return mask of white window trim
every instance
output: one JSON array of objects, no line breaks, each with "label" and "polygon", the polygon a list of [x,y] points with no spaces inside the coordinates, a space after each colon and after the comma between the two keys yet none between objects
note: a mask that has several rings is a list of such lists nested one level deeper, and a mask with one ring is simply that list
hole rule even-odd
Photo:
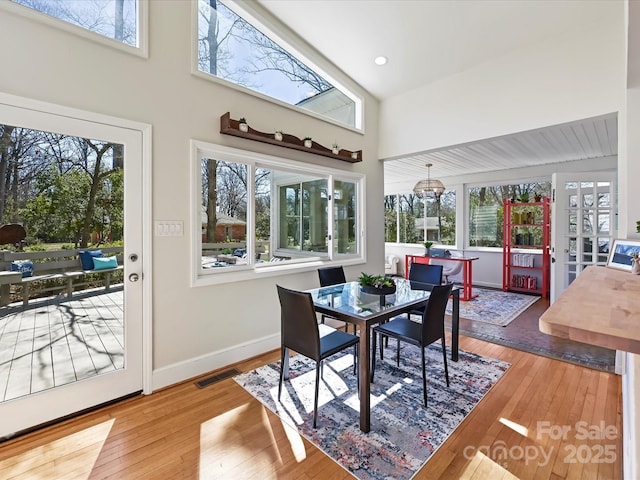
[{"label": "white window trim", "polygon": [[[351,126],[322,115],[256,91],[233,82],[199,70],[198,63],[198,0],[193,0],[192,5],[192,37],[191,41],[192,49],[191,67],[193,75],[208,81],[216,83],[276,104],[292,110],[361,134],[365,133],[364,115],[365,103],[363,97],[355,93],[355,86],[346,86],[351,80],[339,74],[336,68],[327,61],[318,59],[318,55],[309,48],[302,47],[298,48],[293,45],[301,41],[292,34],[286,34],[283,29],[265,15],[258,12],[253,4],[231,0],[223,0],[226,6],[262,32],[301,61],[312,68],[334,86],[355,103],[355,125]],[[341,76],[344,80],[338,80]]]},{"label": "white window trim", "polygon": [[129,45],[58,18],[50,16],[32,8],[6,0],[0,1],[0,9],[58,29],[115,49],[144,58],[149,58],[148,52],[149,50],[148,41],[148,2],[144,0],[137,0],[137,46]]},{"label": "white window trim", "polygon": [[[305,164],[291,160],[259,153],[196,140],[190,140],[191,200],[190,205],[191,265],[190,286],[196,287],[256,279],[315,270],[321,266],[338,265],[353,265],[366,263],[366,244],[365,240],[366,224],[364,207],[366,196],[364,175],[316,165]],[[255,166],[284,170],[288,169],[305,174],[326,176],[329,180],[329,184],[333,186],[333,179],[353,182],[356,186],[358,194],[357,216],[359,250],[358,254],[334,254],[331,241],[327,257],[297,261],[278,262],[271,265],[255,264],[233,267],[221,267],[214,272],[203,273],[201,266],[202,256],[201,225],[201,161],[204,157],[249,165],[249,186],[253,192],[254,170]],[[247,251],[251,251],[254,238],[253,194],[251,194],[248,207],[247,230]],[[329,211],[329,221],[333,221],[332,207]]]}]

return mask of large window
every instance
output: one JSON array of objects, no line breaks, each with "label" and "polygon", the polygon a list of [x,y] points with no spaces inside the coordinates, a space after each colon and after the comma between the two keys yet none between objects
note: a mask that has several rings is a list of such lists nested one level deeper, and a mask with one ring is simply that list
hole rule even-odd
[{"label": "large window", "polygon": [[532,198],[536,194],[549,197],[551,188],[550,182],[544,182],[468,187],[469,220],[469,247],[503,247],[503,200],[508,199],[516,199],[520,201]]},{"label": "large window", "polygon": [[[146,42],[142,41],[141,29],[142,19],[146,17],[146,12],[143,16],[139,10],[147,5],[137,0],[11,0],[11,2],[36,11],[45,15],[59,26],[68,25],[67,29],[91,37],[97,35],[104,39],[114,40],[114,45],[118,44],[139,49],[146,50]],[[20,13],[25,13],[28,11],[20,7],[13,7],[2,2],[6,8],[11,8]]]},{"label": "large window", "polygon": [[456,193],[452,190],[447,190],[438,198],[432,198],[422,199],[414,194],[385,195],[385,241],[403,243],[422,243],[427,240],[442,245],[455,245],[456,209]]},{"label": "large window", "polygon": [[267,96],[329,118],[352,127],[359,127],[359,103],[354,95],[340,89],[316,68],[301,60],[298,55],[276,38],[275,34],[241,16],[232,2],[222,2],[218,0],[198,0],[197,70],[228,81]]},{"label": "large window", "polygon": [[194,196],[194,224],[195,279],[211,278],[239,279],[250,278],[258,271],[268,272],[280,268],[295,268],[299,264],[324,264],[331,261],[362,261],[362,188],[363,176],[315,166],[307,166],[274,157],[193,141],[194,181],[198,194]]}]

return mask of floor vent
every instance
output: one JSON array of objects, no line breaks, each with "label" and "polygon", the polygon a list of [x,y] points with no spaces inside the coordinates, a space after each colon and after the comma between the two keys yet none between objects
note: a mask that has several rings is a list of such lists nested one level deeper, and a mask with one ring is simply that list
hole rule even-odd
[{"label": "floor vent", "polygon": [[229,370],[224,371],[218,374],[196,382],[196,386],[199,388],[204,388],[225,379],[232,377],[241,373],[238,369],[234,368]]}]

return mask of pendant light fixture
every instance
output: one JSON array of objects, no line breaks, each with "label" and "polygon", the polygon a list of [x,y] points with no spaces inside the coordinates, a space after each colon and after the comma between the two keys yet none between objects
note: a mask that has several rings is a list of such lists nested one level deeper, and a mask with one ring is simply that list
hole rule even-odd
[{"label": "pendant light fixture", "polygon": [[432,198],[439,199],[445,190],[445,186],[440,180],[436,179],[431,179],[430,174],[431,163],[427,163],[426,166],[428,170],[427,175],[427,179],[419,181],[413,188],[414,193],[420,198],[426,199],[427,198]]}]

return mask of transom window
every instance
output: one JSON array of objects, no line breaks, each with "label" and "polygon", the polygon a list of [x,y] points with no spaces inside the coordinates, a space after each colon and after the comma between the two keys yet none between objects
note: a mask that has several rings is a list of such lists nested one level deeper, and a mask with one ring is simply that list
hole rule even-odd
[{"label": "transom window", "polygon": [[362,236],[363,176],[332,169],[303,165],[278,158],[201,142],[193,141],[194,184],[198,193],[194,197],[195,238],[194,245],[194,280],[208,278],[208,283],[252,278],[255,273],[323,264],[333,261],[364,261],[361,243]]},{"label": "transom window", "polygon": [[359,129],[359,102],[353,94],[338,87],[316,68],[301,60],[297,54],[277,39],[276,35],[254,21],[250,22],[241,16],[233,3],[216,0],[198,0],[197,65],[198,70],[275,99]]},{"label": "transom window", "polygon": [[[74,26],[86,31],[128,46],[141,48],[140,21],[141,17],[139,0],[67,0],[63,1],[57,0],[10,0],[14,3],[29,8],[47,16]],[[80,33],[76,29],[74,33]],[[20,8],[18,12],[23,13]]]}]

